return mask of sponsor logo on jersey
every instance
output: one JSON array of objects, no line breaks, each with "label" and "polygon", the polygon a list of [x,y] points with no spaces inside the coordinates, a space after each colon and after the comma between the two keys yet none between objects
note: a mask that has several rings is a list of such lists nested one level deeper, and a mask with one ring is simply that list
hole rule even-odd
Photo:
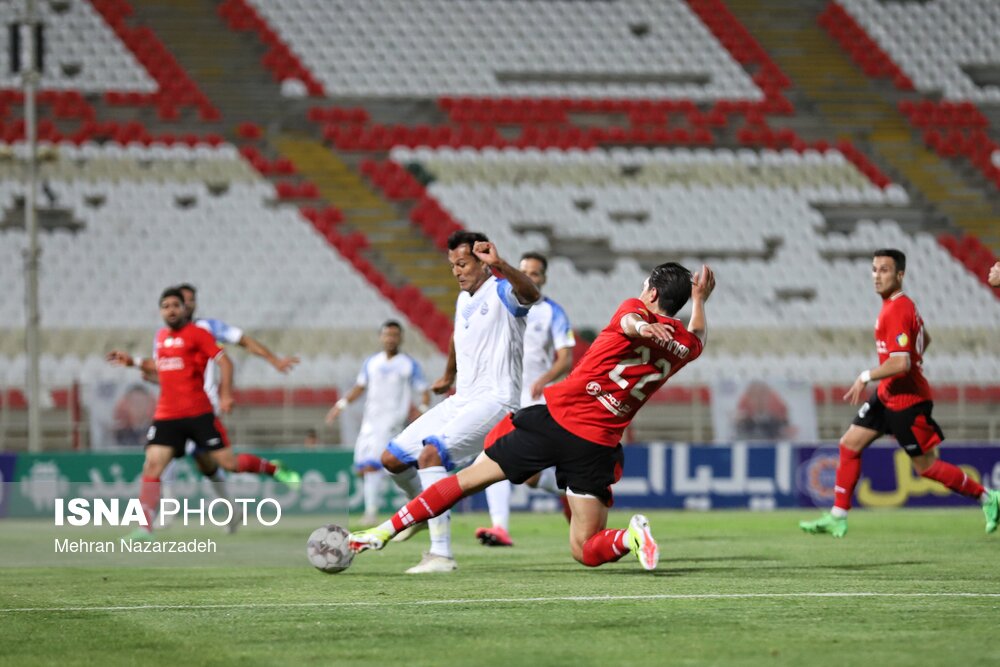
[{"label": "sponsor logo on jersey", "polygon": [[177,371],[185,369],[184,359],[181,357],[164,357],[162,358],[158,358],[156,365],[158,371]]},{"label": "sponsor logo on jersey", "polygon": [[486,316],[489,311],[489,306],[488,302],[484,301],[481,306],[480,311],[481,315]]},{"label": "sponsor logo on jersey", "polygon": [[587,393],[592,396],[596,396],[601,393],[602,389],[600,384],[596,381],[592,381],[587,383],[586,388]]},{"label": "sponsor logo on jersey", "polygon": [[163,347],[168,348],[180,348],[185,346],[184,339],[179,337],[167,337],[163,342]]},{"label": "sponsor logo on jersey", "polygon": [[897,344],[901,347],[906,347],[909,341],[908,337],[906,333],[900,333],[896,338]]}]

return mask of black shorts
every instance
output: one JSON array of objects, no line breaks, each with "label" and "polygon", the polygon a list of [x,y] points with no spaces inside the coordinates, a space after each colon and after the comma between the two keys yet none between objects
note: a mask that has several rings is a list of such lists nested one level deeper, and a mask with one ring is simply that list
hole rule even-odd
[{"label": "black shorts", "polygon": [[196,417],[167,420],[155,420],[147,433],[147,446],[154,444],[172,447],[175,459],[185,456],[185,446],[188,440],[194,441],[196,450],[217,450],[226,447],[226,441],[218,428],[216,416],[210,412]]},{"label": "black shorts", "polygon": [[503,433],[485,451],[486,455],[498,464],[512,483],[519,484],[545,468],[555,466],[558,486],[576,493],[592,495],[602,500],[609,508],[613,503],[613,495],[610,487],[620,479],[624,457],[621,444],[611,447],[597,444],[572,434],[557,423],[545,405],[535,405],[520,410],[497,426],[497,433]]},{"label": "black shorts", "polygon": [[888,409],[881,401],[876,393],[862,406],[852,424],[876,431],[882,434],[887,433],[893,435],[909,456],[916,457],[934,448],[944,440],[944,434],[932,415],[933,401],[925,401],[899,411]]}]

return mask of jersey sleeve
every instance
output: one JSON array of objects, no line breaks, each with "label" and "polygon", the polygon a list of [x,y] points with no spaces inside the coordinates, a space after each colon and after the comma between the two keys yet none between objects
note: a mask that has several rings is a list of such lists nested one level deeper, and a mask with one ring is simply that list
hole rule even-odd
[{"label": "jersey sleeve", "polygon": [[509,312],[515,317],[524,317],[528,314],[530,307],[534,304],[521,304],[518,300],[516,295],[510,282],[504,279],[497,280],[497,290],[499,298]]},{"label": "jersey sleeve", "polygon": [[215,340],[220,343],[233,344],[238,344],[243,336],[243,330],[218,319],[199,319],[197,324],[211,333]]},{"label": "jersey sleeve", "polygon": [[196,328],[197,333],[194,337],[195,342],[198,349],[205,354],[208,359],[213,359],[224,353],[223,348],[218,343],[212,334],[206,330]]},{"label": "jersey sleeve", "polygon": [[621,319],[626,315],[634,313],[639,316],[645,321],[652,323],[656,321],[655,315],[647,309],[645,305],[639,298],[631,298],[623,301],[609,322],[609,327],[621,331]]},{"label": "jersey sleeve", "polygon": [[364,362],[357,376],[355,383],[358,386],[363,387],[367,387],[369,378],[368,366],[374,357],[368,357]]},{"label": "jersey sleeve", "polygon": [[427,382],[421,366],[417,360],[411,358],[412,364],[412,371],[410,379],[411,388],[415,391],[420,392],[427,390],[429,386]]},{"label": "jersey sleeve", "polygon": [[553,301],[549,301],[552,309],[551,332],[554,348],[557,350],[575,347],[576,343],[575,338],[568,317],[562,307]]},{"label": "jersey sleeve", "polygon": [[912,302],[906,301],[889,311],[888,316],[884,322],[886,350],[889,355],[904,354],[913,354],[917,335],[916,326],[916,313]]}]

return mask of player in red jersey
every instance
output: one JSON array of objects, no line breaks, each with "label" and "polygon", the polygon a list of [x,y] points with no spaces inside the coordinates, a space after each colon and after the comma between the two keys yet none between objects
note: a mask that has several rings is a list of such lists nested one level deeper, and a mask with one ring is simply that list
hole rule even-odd
[{"label": "player in red jersey", "polygon": [[922,355],[931,341],[914,303],[903,291],[906,257],[900,250],[882,249],[874,252],[872,274],[875,288],[884,301],[875,326],[875,341],[880,364],[877,368],[864,370],[843,398],[855,406],[862,402],[869,381],[879,381],[877,391],[865,402],[840,442],[833,509],[817,520],[799,522],[804,532],[842,537],[847,533],[847,516],[855,486],[860,476],[862,451],[883,434],[891,433],[910,457],[914,468],[920,476],[937,481],[955,492],[981,502],[986,518],[986,533],[995,532],[1000,514],[1000,492],[989,491],[954,465],[940,460],[936,448],[945,437],[932,416],[932,392],[922,372]]},{"label": "player in red jersey", "polygon": [[[208,362],[214,360],[221,371],[219,394],[219,411],[227,414],[233,406],[232,387],[233,365],[212,334],[190,322],[182,291],[169,287],[160,296],[160,313],[166,326],[158,331],[155,339],[154,358],[160,385],[160,393],[152,425],[147,436],[140,497],[147,525],[133,533],[133,539],[149,539],[160,500],[160,476],[173,458],[184,456],[187,440],[195,442],[195,455],[203,470],[220,468],[236,472],[239,466],[238,458],[221,432],[210,400],[204,389],[204,375]],[[115,350],[107,356],[114,362],[125,365],[123,358],[128,354]],[[275,473],[274,466],[263,459],[252,457],[261,461],[258,469],[264,472],[268,466]],[[207,464],[206,456],[214,462]]]},{"label": "player in red jersey", "polygon": [[[715,285],[713,272],[706,266],[695,276],[677,263],[657,265],[645,282],[640,297],[624,300],[572,373],[564,380],[545,389],[546,404],[527,407],[501,421],[486,438],[486,449],[470,467],[432,485],[380,526],[350,535],[353,550],[381,549],[399,530],[441,514],[461,499],[505,478],[519,484],[543,469],[555,465],[558,485],[566,490],[572,512],[570,524],[570,549],[576,561],[591,567],[618,560],[631,550],[645,569],[652,570],[657,566],[659,552],[645,516],[634,514],[626,530],[606,530],[608,510],[613,501],[611,486],[620,479],[623,459],[622,434],[651,395],[682,367],[698,358],[704,348],[707,326],[704,306]],[[694,307],[687,327],[673,317],[690,299]]]}]

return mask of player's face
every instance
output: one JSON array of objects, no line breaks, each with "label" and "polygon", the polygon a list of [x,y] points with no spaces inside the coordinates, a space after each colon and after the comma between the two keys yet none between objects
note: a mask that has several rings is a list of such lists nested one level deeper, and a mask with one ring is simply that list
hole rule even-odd
[{"label": "player's face", "polygon": [[542,262],[536,259],[522,259],[519,268],[521,272],[526,274],[536,287],[541,288],[546,283],[546,277]]},{"label": "player's face", "polygon": [[874,285],[877,292],[884,297],[890,296],[902,287],[902,280],[903,272],[897,270],[895,262],[891,257],[881,256],[873,257],[872,274]]},{"label": "player's face", "polygon": [[656,313],[657,307],[657,302],[658,294],[655,288],[650,287],[648,278],[644,280],[644,281],[641,293],[639,298],[652,310]]},{"label": "player's face", "polygon": [[400,329],[396,327],[389,326],[383,328],[380,334],[380,342],[384,351],[391,354],[397,353],[401,343],[402,337],[402,333]]},{"label": "player's face", "polygon": [[468,244],[464,244],[448,252],[448,258],[451,269],[458,282],[460,289],[473,294],[490,276],[484,264],[473,255]]},{"label": "player's face", "polygon": [[183,302],[178,298],[173,296],[169,296],[160,301],[160,314],[165,324],[169,327],[175,329],[180,328],[187,319],[187,310]]},{"label": "player's face", "polygon": [[188,290],[180,290],[184,297],[184,304],[188,313],[188,317],[194,318],[193,316],[197,306],[196,294]]}]

